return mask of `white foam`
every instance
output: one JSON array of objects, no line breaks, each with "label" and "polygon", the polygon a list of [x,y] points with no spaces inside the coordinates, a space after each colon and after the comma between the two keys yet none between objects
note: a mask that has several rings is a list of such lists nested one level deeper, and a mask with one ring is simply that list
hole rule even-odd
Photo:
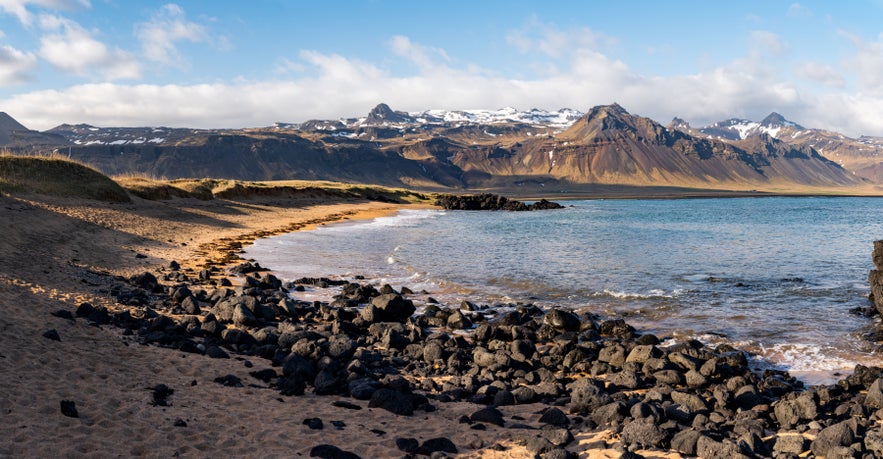
[{"label": "white foam", "polygon": [[598,297],[603,296],[609,296],[620,299],[640,299],[663,298],[673,298],[678,294],[682,293],[684,290],[674,290],[670,294],[660,289],[653,289],[646,293],[640,293],[616,291],[605,289],[602,291],[593,293],[592,296]]}]

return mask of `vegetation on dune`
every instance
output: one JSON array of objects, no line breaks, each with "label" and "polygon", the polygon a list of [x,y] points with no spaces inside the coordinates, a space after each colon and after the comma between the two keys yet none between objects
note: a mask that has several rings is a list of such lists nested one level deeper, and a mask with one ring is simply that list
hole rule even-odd
[{"label": "vegetation on dune", "polygon": [[0,158],[0,193],[33,193],[65,197],[77,197],[109,202],[129,202],[130,198],[125,189],[113,180],[94,169],[83,164],[60,157],[17,156],[2,154]]},{"label": "vegetation on dune", "polygon": [[26,156],[2,154],[0,158],[0,193],[9,194],[31,193],[65,197],[76,197],[109,202],[131,202],[130,194],[146,200],[168,200],[177,198],[216,199],[282,198],[331,199],[359,199],[395,203],[432,203],[432,196],[404,189],[379,186],[318,181],[283,181],[253,182],[223,179],[182,179],[170,180],[135,174],[128,174],[111,178],[84,164],[58,156]]}]

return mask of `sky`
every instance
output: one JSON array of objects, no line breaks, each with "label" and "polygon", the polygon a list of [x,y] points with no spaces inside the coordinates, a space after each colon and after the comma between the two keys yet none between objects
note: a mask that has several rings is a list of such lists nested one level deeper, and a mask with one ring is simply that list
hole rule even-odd
[{"label": "sky", "polygon": [[104,127],[147,126],[230,128],[270,126],[274,123],[363,116],[379,102],[404,111],[516,108],[521,110],[573,108],[581,111],[616,102],[632,113],[667,124],[676,115],[697,127],[734,117],[758,121],[774,111],[804,126],[838,131],[851,136],[868,135],[883,136],[883,0],[823,1],[567,1],[402,1],[380,0],[302,1],[262,0],[238,1],[0,0],[0,108],[31,129],[46,130],[63,123],[86,123]]}]

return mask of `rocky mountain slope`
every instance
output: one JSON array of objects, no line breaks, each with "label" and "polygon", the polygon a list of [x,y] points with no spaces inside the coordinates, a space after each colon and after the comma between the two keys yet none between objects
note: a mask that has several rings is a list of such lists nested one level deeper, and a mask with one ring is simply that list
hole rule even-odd
[{"label": "rocky mountain slope", "polygon": [[0,112],[0,147],[17,151],[43,151],[57,147],[69,145],[70,143],[65,137],[52,133],[42,133],[38,131],[31,130],[22,125],[11,116],[4,112]]},{"label": "rocky mountain slope", "polygon": [[719,122],[697,129],[677,117],[669,124],[669,128],[676,129],[694,136],[729,141],[740,141],[763,135],[767,135],[780,141],[798,148],[811,148],[858,176],[878,184],[883,183],[883,137],[862,136],[857,138],[851,138],[840,133],[819,129],[807,128],[786,119],[781,115],[774,112],[759,122],[735,118]]},{"label": "rocky mountain slope", "polygon": [[[144,174],[168,178],[201,177],[253,180],[318,179],[431,189],[521,189],[526,193],[571,191],[591,185],[657,186],[744,190],[811,188],[835,188],[862,185],[863,181],[820,155],[809,146],[779,140],[793,126],[784,124],[776,131],[760,122],[753,131],[735,122],[717,127],[721,134],[714,136],[684,125],[666,127],[650,119],[631,114],[618,105],[598,106],[583,114],[573,110],[519,112],[515,109],[450,111],[400,112],[380,103],[364,117],[333,120],[314,120],[298,124],[278,123],[273,127],[229,130],[204,130],[157,127],[133,128],[103,128],[86,125],[61,125],[44,134],[69,143],[72,158],[92,164],[107,174]],[[739,138],[724,133],[739,132]]]}]

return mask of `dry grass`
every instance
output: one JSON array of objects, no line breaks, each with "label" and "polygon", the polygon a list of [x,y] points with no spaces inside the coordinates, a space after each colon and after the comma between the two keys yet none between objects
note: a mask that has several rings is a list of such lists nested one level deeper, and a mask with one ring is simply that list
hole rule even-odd
[{"label": "dry grass", "polygon": [[430,203],[435,198],[429,195],[404,189],[378,186],[320,181],[277,181],[255,182],[225,179],[185,179],[167,180],[140,175],[128,175],[115,177],[116,181],[134,195],[148,200],[166,200],[176,198],[194,198],[206,200],[215,199],[245,199],[257,197],[307,197],[345,199],[363,199],[373,201],[396,203]]},{"label": "dry grass", "polygon": [[88,166],[61,156],[25,156],[0,154],[0,193],[33,193],[65,197],[77,197],[109,202],[129,202],[130,198],[125,189],[105,175]]}]

